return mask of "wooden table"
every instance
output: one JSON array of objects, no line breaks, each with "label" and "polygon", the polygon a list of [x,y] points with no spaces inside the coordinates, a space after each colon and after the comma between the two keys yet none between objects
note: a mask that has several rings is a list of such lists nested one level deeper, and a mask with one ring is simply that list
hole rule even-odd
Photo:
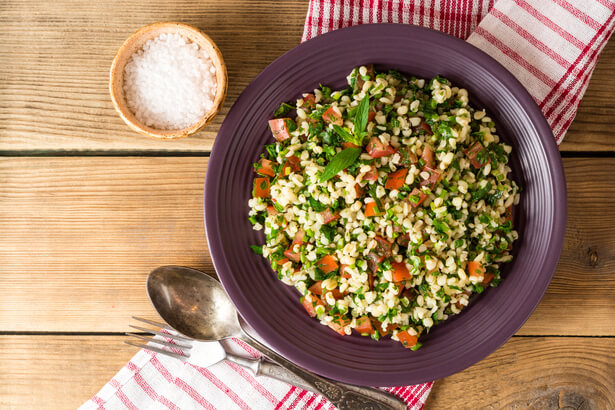
[{"label": "wooden table", "polygon": [[[148,271],[162,264],[188,265],[213,274],[202,223],[202,190],[210,150],[221,121],[243,88],[271,61],[300,42],[307,1],[187,0],[174,2],[119,0],[89,2],[2,0],[0,8],[0,242],[0,408],[74,408],[89,398],[126,363],[136,350],[121,343],[131,315],[156,318],[143,289]],[[612,123],[615,118],[615,44],[610,43],[603,52],[577,117],[560,148],[567,178],[569,210],[566,238],[559,266],[546,295],[532,316],[513,338],[485,360],[460,373],[436,382],[426,408],[528,407],[539,408],[615,408],[615,206],[615,133]],[[108,69],[115,52],[125,38],[142,25],[157,21],[182,21],[202,28],[219,44],[230,72],[228,99],[216,122],[194,137],[173,141],[160,141],[132,133],[114,111],[107,92]]]}]

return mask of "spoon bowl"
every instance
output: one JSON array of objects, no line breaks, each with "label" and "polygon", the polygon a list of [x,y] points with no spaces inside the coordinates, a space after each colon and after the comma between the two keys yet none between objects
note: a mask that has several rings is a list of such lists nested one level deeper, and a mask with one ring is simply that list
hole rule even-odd
[{"label": "spoon bowl", "polygon": [[236,310],[220,283],[213,278],[197,270],[176,266],[163,266],[153,270],[148,277],[146,287],[150,300],[162,318],[172,327],[185,336],[202,341],[214,341],[238,336],[242,333]]}]

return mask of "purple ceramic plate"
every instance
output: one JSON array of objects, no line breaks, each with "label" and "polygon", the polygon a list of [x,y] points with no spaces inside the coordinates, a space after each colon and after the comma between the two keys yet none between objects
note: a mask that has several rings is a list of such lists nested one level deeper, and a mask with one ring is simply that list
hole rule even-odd
[{"label": "purple ceramic plate", "polygon": [[[220,129],[210,158],[205,187],[205,218],[209,248],[218,276],[240,313],[265,341],[290,360],[312,371],[337,380],[361,385],[388,386],[408,385],[438,379],[455,373],[483,359],[510,338],[530,316],[544,294],[555,270],[562,246],[566,219],[566,187],[560,156],[549,126],[531,96],[509,72],[489,56],[466,42],[436,31],[409,25],[381,24],[350,27],[320,36],[294,48],[269,65],[244,91],[233,106]],[[345,77],[353,67],[369,63],[425,78],[441,75],[469,91],[473,107],[484,107],[496,123],[499,135],[513,147],[512,163],[513,177],[523,188],[520,204],[515,211],[515,224],[521,236],[514,248],[515,259],[502,270],[504,279],[498,288],[489,288],[459,315],[434,328],[430,334],[422,338],[423,347],[414,353],[389,339],[377,342],[357,335],[341,337],[306,314],[294,289],[279,282],[266,260],[251,251],[250,245],[264,243],[263,234],[252,230],[248,216],[253,177],[252,163],[258,159],[264,144],[274,141],[266,123],[280,103],[298,98],[302,92],[310,92],[321,83],[336,88],[345,87]]]}]

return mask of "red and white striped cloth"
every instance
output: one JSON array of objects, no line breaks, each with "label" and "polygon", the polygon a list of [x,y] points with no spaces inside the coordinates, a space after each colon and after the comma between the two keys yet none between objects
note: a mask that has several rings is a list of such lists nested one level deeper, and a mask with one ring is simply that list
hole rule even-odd
[{"label": "red and white striped cloth", "polygon": [[[560,143],[575,115],[581,99],[586,89],[600,52],[613,32],[615,15],[615,2],[608,0],[499,0],[494,4],[493,0],[404,1],[400,0],[310,0],[303,40],[343,27],[359,24],[381,22],[406,23],[430,27],[467,40],[495,58],[517,77],[535,99],[553,129],[556,140]],[[221,362],[206,369],[193,366],[168,357],[141,350],[100,392],[83,405],[81,409],[188,409],[195,408],[218,409],[330,409],[334,407],[321,396],[274,380],[253,377],[244,369],[228,362]],[[387,389],[406,401],[410,409],[422,409],[433,383]],[[226,347],[237,354],[258,356],[250,347],[238,341],[228,341]]]},{"label": "red and white striped cloth", "polygon": [[303,41],[339,28],[358,24],[386,22],[411,24],[433,28],[465,40],[481,49],[501,63],[526,87],[541,109],[549,123],[559,145],[573,120],[589,82],[600,52],[613,32],[615,21],[615,2],[611,0],[496,0],[434,0],[414,1],[392,0],[311,0],[306,20]]},{"label": "red and white striped cloth", "polygon": [[[231,362],[220,362],[207,368],[200,368],[163,355],[141,349],[118,374],[93,397],[81,407],[81,410],[100,409],[166,409],[175,410],[198,409],[260,409],[289,409],[331,410],[335,407],[321,396],[275,380],[261,377],[255,378],[246,370]],[[406,401],[410,409],[421,409],[433,383],[421,385],[386,389]],[[239,340],[235,339],[223,342],[226,348],[237,355],[259,357],[258,352]]]}]

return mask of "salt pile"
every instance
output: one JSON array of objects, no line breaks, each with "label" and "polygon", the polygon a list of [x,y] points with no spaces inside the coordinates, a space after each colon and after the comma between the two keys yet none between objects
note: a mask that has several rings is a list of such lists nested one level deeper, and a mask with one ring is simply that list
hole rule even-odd
[{"label": "salt pile", "polygon": [[147,42],[142,49],[132,55],[124,69],[124,90],[128,106],[139,121],[150,127],[163,130],[174,130],[186,128],[196,123],[212,109],[216,90],[216,71],[208,54],[195,43],[190,42],[179,34],[161,34],[160,36]]}]

